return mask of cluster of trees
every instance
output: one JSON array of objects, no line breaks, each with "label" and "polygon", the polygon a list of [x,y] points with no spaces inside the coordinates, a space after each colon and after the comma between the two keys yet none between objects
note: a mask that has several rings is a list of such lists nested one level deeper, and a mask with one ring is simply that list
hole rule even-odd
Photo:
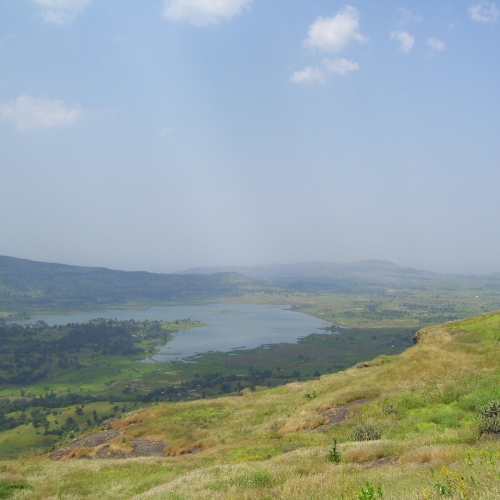
[{"label": "cluster of trees", "polygon": [[[204,390],[209,389],[215,389],[220,394],[224,394],[236,391],[240,391],[246,388],[254,389],[258,385],[271,385],[270,378],[278,378],[287,379],[300,377],[300,372],[294,370],[293,375],[274,373],[270,370],[261,370],[251,367],[249,371],[248,375],[238,375],[234,374],[224,375],[220,372],[208,373],[201,376],[197,376],[192,380],[184,382],[177,386],[158,387],[145,394],[136,394],[136,400],[143,403],[147,403],[161,401],[171,401],[184,398],[190,392],[201,392],[204,396]],[[132,392],[131,388],[128,387],[123,390],[126,395]],[[316,372],[318,377],[320,372]]]},{"label": "cluster of trees", "polygon": [[81,324],[68,324],[64,326],[51,327],[42,322],[30,325],[0,324],[0,384],[30,385],[46,378],[51,370],[62,369],[78,370],[82,366],[80,352],[85,348],[104,355],[112,355],[135,356],[144,353],[143,349],[135,345],[144,340],[158,339],[166,341],[173,328],[164,328],[162,322],[157,321],[111,320],[98,319]]},{"label": "cluster of trees", "polygon": [[[78,410],[87,404],[100,401],[114,402],[113,396],[84,396],[74,393],[69,393],[61,395],[57,395],[52,392],[43,396],[31,398],[19,398],[15,399],[5,398],[0,399],[0,431],[12,429],[22,425],[32,423],[34,427],[48,427],[47,415],[59,408],[81,405],[77,408],[77,414],[81,413]],[[107,414],[100,417],[95,414],[94,423],[99,424],[110,417]],[[63,427],[61,434],[69,429],[67,421]],[[16,412],[20,413],[17,419],[8,415]],[[50,434],[55,434],[51,430]]]}]

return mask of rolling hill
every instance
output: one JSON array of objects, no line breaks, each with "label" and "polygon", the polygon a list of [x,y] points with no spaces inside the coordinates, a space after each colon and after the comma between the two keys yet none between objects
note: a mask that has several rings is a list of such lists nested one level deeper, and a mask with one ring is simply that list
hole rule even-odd
[{"label": "rolling hill", "polygon": [[365,288],[385,286],[401,286],[405,287],[443,285],[460,286],[477,283],[481,286],[485,284],[498,286],[498,279],[495,275],[481,276],[443,274],[399,266],[391,262],[382,260],[368,260],[358,262],[348,263],[304,262],[306,263],[226,267],[198,267],[179,272],[178,274],[189,274],[193,273],[207,275],[223,272],[235,272],[251,278],[266,281],[281,285],[302,288],[307,287],[342,292],[359,291]]},{"label": "rolling hill", "polygon": [[17,311],[27,308],[52,309],[56,308],[63,309],[117,305],[143,301],[149,303],[194,300],[205,300],[215,297],[230,297],[239,295],[255,284],[254,280],[235,273],[217,273],[213,275],[183,275],[120,271],[101,268],[74,266],[51,263],[38,262],[0,255],[0,311]]}]

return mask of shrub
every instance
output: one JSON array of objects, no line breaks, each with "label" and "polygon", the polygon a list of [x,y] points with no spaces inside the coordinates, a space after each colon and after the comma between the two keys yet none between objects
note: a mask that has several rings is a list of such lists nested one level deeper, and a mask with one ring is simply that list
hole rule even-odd
[{"label": "shrub", "polygon": [[361,488],[360,492],[356,494],[358,500],[375,500],[383,498],[383,494],[382,489],[379,485],[376,490],[369,482],[366,482],[365,486]]},{"label": "shrub", "polygon": [[383,405],[382,410],[385,414],[389,415],[396,414],[398,413],[396,409],[392,403],[387,403]]},{"label": "shrub", "polygon": [[18,490],[28,489],[32,489],[30,485],[24,482],[20,481],[0,481],[0,499],[8,498],[14,495],[15,491]]},{"label": "shrub", "polygon": [[310,393],[308,393],[304,394],[304,397],[310,399],[316,398],[317,394],[318,393],[314,390]]},{"label": "shrub", "polygon": [[382,434],[380,430],[371,424],[369,423],[361,423],[356,426],[351,433],[350,437],[351,441],[364,441],[377,440],[381,439]]},{"label": "shrub", "polygon": [[480,428],[481,432],[500,432],[500,400],[494,400],[482,406],[478,407],[477,411],[477,415],[480,421]]},{"label": "shrub", "polygon": [[329,462],[330,461],[336,463],[340,463],[341,459],[341,455],[337,449],[337,441],[338,440],[334,439],[333,443],[329,450],[328,455]]}]

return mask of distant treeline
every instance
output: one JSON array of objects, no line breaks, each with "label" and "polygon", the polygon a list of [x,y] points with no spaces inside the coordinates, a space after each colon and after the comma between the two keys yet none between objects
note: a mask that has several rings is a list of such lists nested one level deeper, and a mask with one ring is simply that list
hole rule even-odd
[{"label": "distant treeline", "polygon": [[[188,392],[199,392],[209,388],[218,388],[219,394],[225,394],[249,388],[252,390],[258,385],[270,385],[270,379],[283,379],[282,384],[300,377],[300,372],[295,370],[290,374],[274,372],[270,370],[259,370],[252,367],[249,371],[248,375],[236,374],[225,375],[220,372],[208,373],[189,381],[183,382],[179,385],[175,386],[158,387],[146,394],[137,394],[135,399],[139,402],[146,403],[162,401],[173,401],[184,398]],[[125,388],[123,393],[127,394],[131,392],[129,388]],[[320,376],[320,372],[316,372],[313,376]]]}]

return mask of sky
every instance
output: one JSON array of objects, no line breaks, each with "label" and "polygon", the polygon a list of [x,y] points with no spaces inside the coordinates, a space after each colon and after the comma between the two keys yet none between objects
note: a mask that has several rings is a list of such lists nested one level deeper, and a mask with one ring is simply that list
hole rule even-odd
[{"label": "sky", "polygon": [[245,265],[317,261],[338,263],[380,258],[414,268],[453,273],[487,273],[500,271],[500,3],[485,1],[351,0],[119,0],[0,0],[0,254],[34,260],[118,269],[169,272],[197,266]]}]

